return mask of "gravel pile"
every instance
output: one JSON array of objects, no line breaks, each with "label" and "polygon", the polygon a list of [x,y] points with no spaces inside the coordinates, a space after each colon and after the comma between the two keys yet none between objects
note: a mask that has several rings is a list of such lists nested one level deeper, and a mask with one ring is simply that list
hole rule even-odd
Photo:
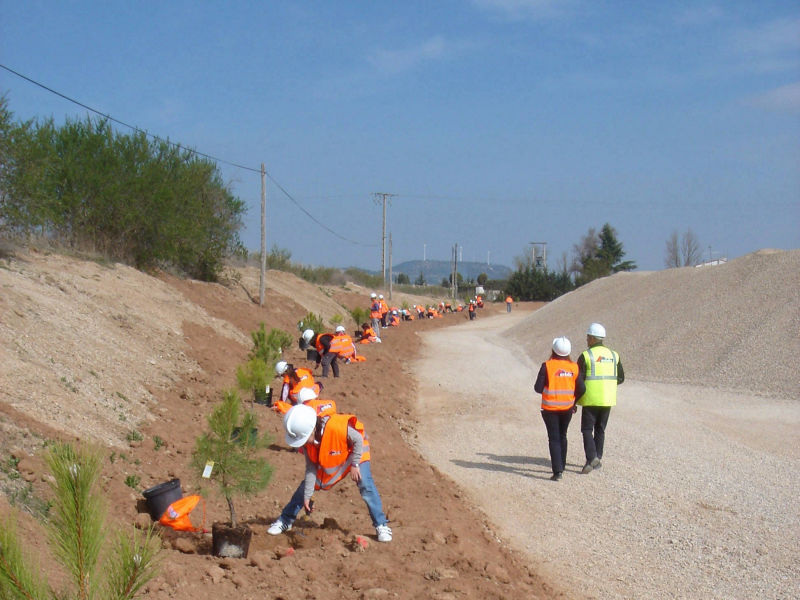
[{"label": "gravel pile", "polygon": [[717,266],[673,269],[654,272],[622,273],[595,281],[558,299],[534,314],[511,334],[530,356],[546,358],[550,351],[547,337],[532,336],[531,332],[540,330],[568,336],[576,349],[584,346],[586,328],[591,321],[601,322],[606,327],[609,345],[620,352],[626,371],[638,380],[683,383],[733,390],[744,390],[761,395],[799,398],[800,370],[796,366],[800,350],[800,250],[785,251],[763,250]]},{"label": "gravel pile", "polygon": [[[720,266],[622,274],[594,282],[532,313],[514,312],[423,335],[423,355],[414,366],[419,388],[419,450],[430,462],[453,478],[497,526],[497,535],[530,556],[531,567],[567,598],[586,598],[786,600],[800,597],[800,562],[797,557],[800,524],[797,509],[800,492],[800,410],[797,359],[800,349],[800,251],[762,251]],[[539,412],[540,399],[531,388],[541,362],[549,356],[551,339],[566,334],[573,341],[573,357],[585,347],[585,329],[592,320],[606,325],[610,346],[620,352],[627,375],[610,419],[602,468],[587,475],[579,474],[584,462],[579,411],[570,425],[567,467],[562,482],[551,482],[546,433]]]}]

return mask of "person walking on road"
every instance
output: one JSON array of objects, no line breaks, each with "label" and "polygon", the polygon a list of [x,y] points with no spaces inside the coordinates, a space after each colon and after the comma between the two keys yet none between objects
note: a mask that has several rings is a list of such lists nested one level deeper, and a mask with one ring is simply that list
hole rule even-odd
[{"label": "person walking on road", "polygon": [[512,309],[513,299],[513,298],[510,294],[506,297],[505,301],[507,306],[507,313],[510,313]]},{"label": "person walking on road", "polygon": [[612,407],[616,405],[617,387],[624,382],[624,370],[618,353],[605,346],[606,329],[599,323],[592,323],[587,330],[587,348],[578,359],[577,364],[585,382],[585,393],[579,398],[577,403],[582,406],[581,425],[586,462],[581,473],[586,474],[602,466],[601,460],[603,456],[605,431]]},{"label": "person walking on road", "polygon": [[575,399],[583,395],[585,391],[584,381],[577,364],[570,359],[571,343],[565,336],[553,339],[551,357],[541,365],[534,387],[535,392],[542,394],[541,415],[547,429],[552,472],[551,480],[559,481],[566,466],[567,448],[567,431],[573,414],[576,410]]},{"label": "person walking on road", "polygon": [[300,510],[304,508],[309,514],[314,509],[311,500],[314,490],[328,490],[349,474],[351,479],[356,483],[370,515],[379,542],[392,542],[392,531],[384,513],[380,496],[371,474],[370,461],[370,444],[362,423],[353,414],[340,414],[318,415],[314,408],[302,404],[292,407],[285,415],[283,421],[286,443],[293,448],[301,449],[306,459],[305,475],[291,498],[282,511],[280,516],[268,529],[269,535],[278,535],[291,529]]}]

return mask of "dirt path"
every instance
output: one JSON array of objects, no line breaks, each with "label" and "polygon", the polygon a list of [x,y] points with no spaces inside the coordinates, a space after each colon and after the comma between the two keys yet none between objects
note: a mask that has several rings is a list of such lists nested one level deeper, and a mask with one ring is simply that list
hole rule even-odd
[{"label": "dirt path", "polygon": [[551,482],[545,429],[539,414],[539,399],[531,388],[541,360],[532,361],[510,341],[507,330],[531,313],[516,309],[512,312],[421,335],[423,351],[414,366],[419,388],[419,450],[434,465],[454,479],[483,510],[512,544],[526,553],[544,578],[571,597],[604,598],[800,598],[800,576],[795,547],[800,531],[796,507],[800,493],[799,404],[795,401],[770,400],[687,386],[641,383],[631,375],[619,391],[619,405],[611,414],[603,469],[581,476],[583,461],[579,411],[569,429],[568,467],[562,482]]}]

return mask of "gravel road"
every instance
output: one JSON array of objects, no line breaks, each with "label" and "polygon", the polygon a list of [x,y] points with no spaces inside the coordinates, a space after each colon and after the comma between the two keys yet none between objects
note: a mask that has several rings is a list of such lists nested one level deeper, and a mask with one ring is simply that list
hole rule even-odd
[{"label": "gravel road", "polygon": [[[800,404],[793,398],[765,398],[684,384],[640,382],[629,369],[608,425],[603,468],[584,476],[579,472],[584,462],[578,412],[570,425],[567,469],[562,481],[552,483],[545,427],[539,413],[540,398],[532,391],[535,375],[544,356],[530,359],[513,339],[509,328],[524,324],[531,311],[516,310],[422,335],[422,356],[413,366],[418,382],[419,450],[431,463],[455,480],[496,525],[498,535],[529,556],[533,567],[568,597],[598,598],[701,599],[787,599],[800,597],[800,562],[798,558],[800,477]],[[530,335],[553,338],[553,334],[541,328]],[[585,340],[573,338],[574,358]]]}]

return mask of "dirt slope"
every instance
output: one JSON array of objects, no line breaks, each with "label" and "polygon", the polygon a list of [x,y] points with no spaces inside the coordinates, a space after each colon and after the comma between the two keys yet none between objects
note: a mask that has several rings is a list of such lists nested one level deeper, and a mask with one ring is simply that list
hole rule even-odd
[{"label": "dirt slope", "polygon": [[[249,334],[262,322],[296,334],[295,323],[310,309],[326,317],[367,301],[366,291],[320,288],[281,274],[268,273],[265,308],[261,309],[251,300],[258,296],[257,273],[244,272],[240,284],[223,285],[192,282],[165,275],[152,277],[119,265],[108,265],[24,250],[0,263],[0,453],[2,458],[0,514],[11,513],[6,499],[35,510],[48,495],[41,458],[43,440],[55,438],[92,440],[102,445],[108,458],[101,485],[114,522],[143,522],[140,490],[178,476],[186,493],[194,492],[196,483],[188,467],[192,447],[221,391],[233,385],[235,367],[244,360],[250,345]],[[406,441],[415,438],[415,388],[407,369],[418,347],[417,333],[465,321],[461,314],[442,319],[412,323],[386,333],[383,344],[364,347],[367,363],[345,366],[342,378],[326,381],[326,392],[343,410],[355,412],[365,423],[373,444],[373,471],[396,537],[391,544],[378,544],[356,487],[347,480],[330,492],[317,494],[313,518],[298,523],[291,535],[271,537],[265,531],[302,477],[302,459],[282,446],[279,418],[259,405],[260,426],[277,440],[268,454],[276,472],[267,491],[240,504],[238,510],[255,529],[249,560],[221,560],[209,556],[209,540],[202,535],[165,533],[164,571],[147,589],[147,598],[318,598],[541,598],[557,596],[520,555],[508,549],[483,515],[468,502],[450,480],[428,465]],[[59,571],[51,566],[41,527],[26,513],[16,513],[28,548],[41,559],[52,581],[59,582]],[[207,503],[206,523],[225,518],[222,500],[211,495]],[[354,535],[365,535],[372,542],[363,552],[353,543]],[[287,358],[302,364],[305,357],[293,348]],[[125,486],[126,477],[138,479],[135,489]],[[325,517],[335,519],[327,529],[320,527]],[[286,557],[290,544],[297,552]],[[130,439],[135,430],[143,439]]]}]

